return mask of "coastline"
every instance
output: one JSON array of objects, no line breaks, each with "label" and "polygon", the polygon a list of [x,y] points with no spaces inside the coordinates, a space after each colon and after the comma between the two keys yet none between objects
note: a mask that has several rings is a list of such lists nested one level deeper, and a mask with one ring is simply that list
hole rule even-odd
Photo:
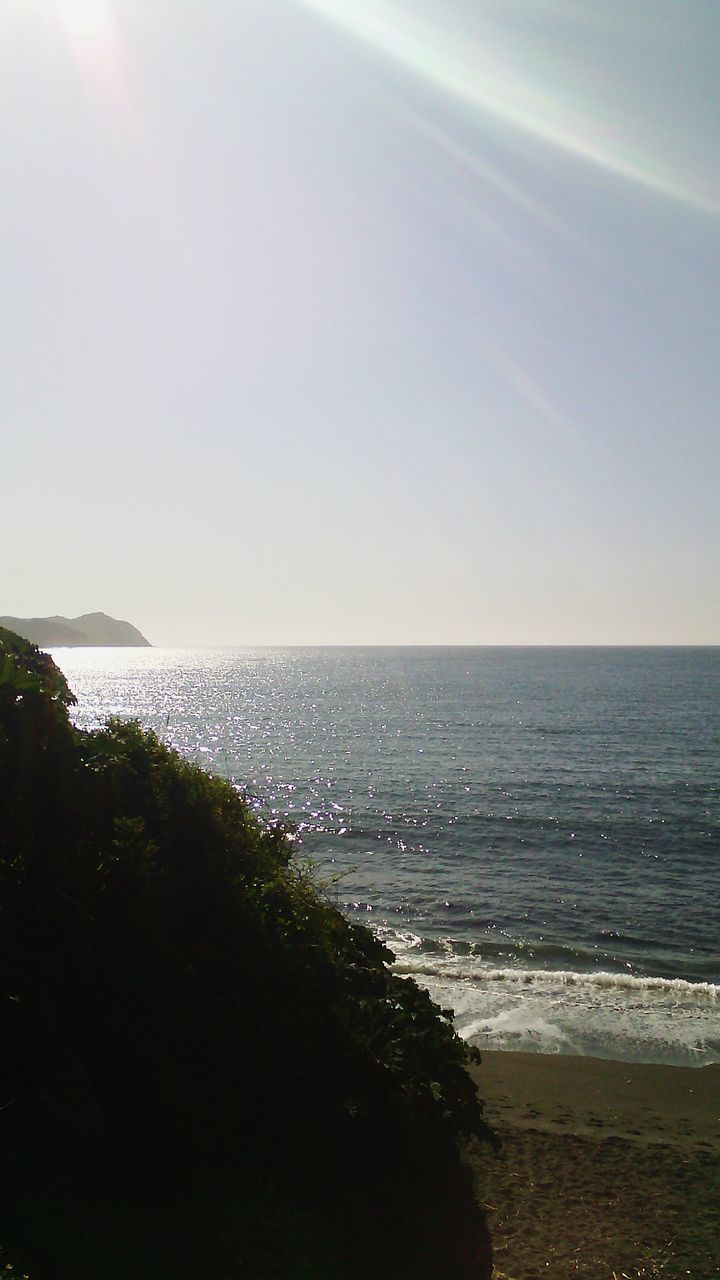
[{"label": "coastline", "polygon": [[572,1275],[594,1280],[661,1278],[669,1280],[707,1280],[720,1275],[720,1224],[716,1207],[720,1182],[720,1064],[694,1068],[520,1052],[482,1051],[482,1064],[470,1070],[485,1103],[486,1117],[504,1143],[497,1159],[481,1148],[470,1153],[480,1201],[487,1207],[495,1254],[497,1280],[565,1280]]}]

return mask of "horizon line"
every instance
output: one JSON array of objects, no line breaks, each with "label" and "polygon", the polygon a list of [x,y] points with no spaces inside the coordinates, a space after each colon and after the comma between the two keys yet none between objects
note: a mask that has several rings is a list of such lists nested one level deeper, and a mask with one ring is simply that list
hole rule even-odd
[{"label": "horizon line", "polygon": [[462,641],[404,642],[304,641],[282,642],[277,641],[267,642],[237,641],[207,642],[195,641],[179,643],[156,643],[148,642],[148,646],[118,645],[48,645],[47,649],[84,649],[88,648],[119,649],[138,648],[190,650],[197,649],[385,649],[634,649],[702,649],[720,648],[720,641],[587,641],[583,642],[561,641],[531,642],[468,642]]}]

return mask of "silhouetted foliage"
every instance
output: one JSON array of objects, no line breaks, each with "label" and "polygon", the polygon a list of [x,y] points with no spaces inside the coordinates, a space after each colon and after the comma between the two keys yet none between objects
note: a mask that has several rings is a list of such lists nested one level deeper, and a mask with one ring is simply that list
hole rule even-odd
[{"label": "silhouetted foliage", "polygon": [[294,864],[283,831],[264,826],[230,784],[200,771],[135,724],[113,721],[94,734],[74,730],[67,711],[74,699],[54,663],[28,643],[0,629],[0,1243],[34,1279],[204,1276],[241,1278],[393,1276],[449,1280],[464,1274],[485,1228],[456,1148],[461,1135],[490,1136],[465,1065],[468,1051],[424,991],[388,971],[389,953],[369,931],[348,921],[321,897],[308,875]]}]

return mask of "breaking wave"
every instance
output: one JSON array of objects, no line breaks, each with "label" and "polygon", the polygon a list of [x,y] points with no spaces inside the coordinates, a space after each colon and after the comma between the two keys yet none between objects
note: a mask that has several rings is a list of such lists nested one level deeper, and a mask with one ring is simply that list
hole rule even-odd
[{"label": "breaking wave", "polygon": [[413,933],[386,930],[384,939],[395,954],[394,972],[414,978],[441,1007],[453,1009],[456,1029],[462,1037],[481,1048],[575,1054],[626,1060],[698,1066],[720,1061],[720,985],[710,982],[606,970],[526,967],[517,959],[512,964],[499,965],[495,956],[457,944],[451,939],[425,939]]}]

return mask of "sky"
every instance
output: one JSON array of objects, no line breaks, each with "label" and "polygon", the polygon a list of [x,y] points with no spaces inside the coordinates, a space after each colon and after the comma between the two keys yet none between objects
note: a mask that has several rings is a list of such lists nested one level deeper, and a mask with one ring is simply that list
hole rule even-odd
[{"label": "sky", "polygon": [[720,631],[720,5],[708,0],[231,0],[0,0],[0,535],[4,544],[0,614],[72,616],[97,609],[131,621],[158,644],[718,644]]}]

